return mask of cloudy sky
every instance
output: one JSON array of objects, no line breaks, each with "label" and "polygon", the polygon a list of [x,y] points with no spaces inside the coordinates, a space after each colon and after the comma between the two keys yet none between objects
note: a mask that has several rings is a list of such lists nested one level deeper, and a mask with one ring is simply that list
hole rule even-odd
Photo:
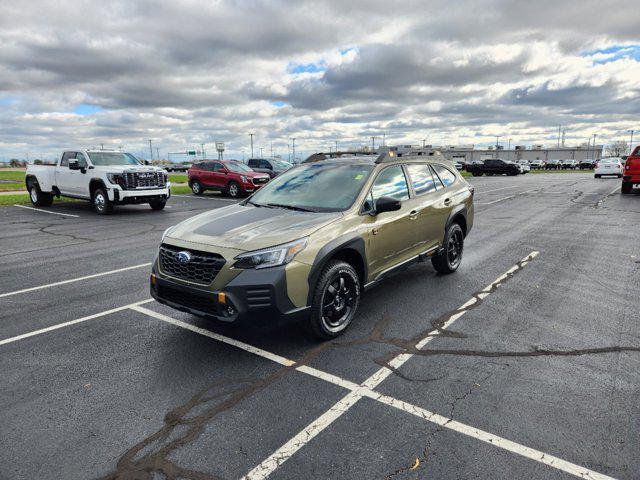
[{"label": "cloudy sky", "polygon": [[389,144],[414,143],[487,145],[512,138],[512,144],[556,143],[558,124],[566,125],[567,144],[582,144],[595,132],[599,143],[628,138],[627,129],[640,129],[640,23],[635,0],[511,1],[488,0],[432,1],[391,0],[281,1],[30,1],[0,0],[0,158],[52,157],[70,146],[122,146],[135,153],[148,153],[148,138],[159,148],[161,156],[216,141],[225,141],[229,156],[249,155],[249,132],[255,133],[255,148],[287,156],[288,139],[295,137],[298,154],[334,147],[336,139],[341,148],[372,143],[370,137],[385,134]]}]

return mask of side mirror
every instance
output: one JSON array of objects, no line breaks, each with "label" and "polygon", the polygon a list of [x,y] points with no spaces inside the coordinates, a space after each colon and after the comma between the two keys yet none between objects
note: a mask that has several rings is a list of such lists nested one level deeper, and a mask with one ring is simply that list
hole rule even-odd
[{"label": "side mirror", "polygon": [[70,159],[69,161],[68,168],[71,170],[80,170],[80,166],[77,159]]},{"label": "side mirror", "polygon": [[376,215],[385,212],[397,211],[401,209],[401,202],[391,197],[383,196],[376,200],[375,204],[375,208],[373,212],[375,216]]}]

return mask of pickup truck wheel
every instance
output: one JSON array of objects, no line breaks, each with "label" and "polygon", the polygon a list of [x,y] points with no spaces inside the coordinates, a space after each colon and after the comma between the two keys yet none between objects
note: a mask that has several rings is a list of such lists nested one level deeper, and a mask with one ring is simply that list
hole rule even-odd
[{"label": "pickup truck wheel", "polygon": [[440,273],[447,274],[456,271],[460,264],[462,259],[464,244],[464,234],[462,229],[459,224],[453,223],[448,229],[445,237],[443,250],[437,255],[432,258],[432,264],[436,271]]},{"label": "pickup truck wheel", "polygon": [[198,180],[193,180],[191,184],[191,186],[192,192],[196,195],[202,195],[202,194],[204,190],[201,184]]},{"label": "pickup truck wheel", "polygon": [[50,206],[53,202],[53,194],[49,193],[42,192],[37,184],[32,184],[29,189],[30,200],[34,206]]},{"label": "pickup truck wheel", "polygon": [[164,209],[166,204],[166,200],[161,200],[159,201],[155,201],[149,202],[150,207],[154,210],[158,211]]},{"label": "pickup truck wheel", "polygon": [[632,183],[630,182],[622,182],[621,189],[621,193],[624,194],[630,194],[632,191]]},{"label": "pickup truck wheel", "polygon": [[94,191],[92,202],[95,210],[98,214],[102,215],[106,215],[111,213],[113,209],[113,204],[110,202],[106,193],[102,188],[99,188]]},{"label": "pickup truck wheel", "polygon": [[311,310],[308,326],[311,332],[316,336],[322,339],[331,339],[337,337],[345,331],[354,318],[359,304],[361,291],[359,278],[354,268],[349,264],[343,261],[333,260],[324,268],[314,288]]},{"label": "pickup truck wheel", "polygon": [[230,197],[235,198],[239,197],[241,191],[239,185],[234,181],[230,181],[227,188],[227,193]]}]

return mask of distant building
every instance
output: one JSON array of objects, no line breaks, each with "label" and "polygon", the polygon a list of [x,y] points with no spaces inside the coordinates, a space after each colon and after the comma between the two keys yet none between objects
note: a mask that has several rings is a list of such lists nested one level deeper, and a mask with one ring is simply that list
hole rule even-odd
[{"label": "distant building", "polygon": [[491,158],[497,158],[515,161],[523,159],[529,161],[533,160],[570,159],[579,161],[589,159],[600,159],[603,155],[604,145],[567,147],[558,147],[546,148],[542,145],[533,145],[529,148],[518,144],[512,149],[507,150],[502,146],[483,149],[475,149],[473,145],[464,145],[456,146],[452,145],[440,146],[425,145],[424,147],[417,145],[398,145],[389,149],[403,155],[426,155],[433,150],[437,150],[449,160],[471,162],[475,160],[485,160]]}]

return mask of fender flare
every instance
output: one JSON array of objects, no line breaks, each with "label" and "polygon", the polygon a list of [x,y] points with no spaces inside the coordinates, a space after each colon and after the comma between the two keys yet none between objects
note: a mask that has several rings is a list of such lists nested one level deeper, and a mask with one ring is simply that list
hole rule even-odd
[{"label": "fender flare", "polygon": [[[460,204],[452,209],[448,217],[447,221],[445,225],[445,230],[443,235],[443,239],[442,246],[444,244],[446,233],[456,217],[461,215],[464,219],[466,225],[467,221],[467,208],[466,204]],[[466,231],[467,229],[465,228],[465,237],[467,232]]]},{"label": "fender flare", "polygon": [[322,247],[318,252],[311,268],[308,278],[308,285],[309,287],[307,300],[307,304],[310,305],[312,300],[314,289],[317,281],[322,271],[331,258],[341,251],[347,250],[354,251],[360,258],[362,262],[362,269],[361,288],[364,288],[368,275],[365,246],[365,240],[358,234],[354,232],[345,236],[339,237],[331,241]]},{"label": "fender flare", "polygon": [[104,181],[104,180],[98,177],[95,177],[90,179],[89,183],[89,187],[90,197],[91,199],[93,196],[93,192],[92,185],[94,184],[98,184],[103,188],[105,189],[105,194],[106,192],[108,196],[108,190],[109,190]]}]

